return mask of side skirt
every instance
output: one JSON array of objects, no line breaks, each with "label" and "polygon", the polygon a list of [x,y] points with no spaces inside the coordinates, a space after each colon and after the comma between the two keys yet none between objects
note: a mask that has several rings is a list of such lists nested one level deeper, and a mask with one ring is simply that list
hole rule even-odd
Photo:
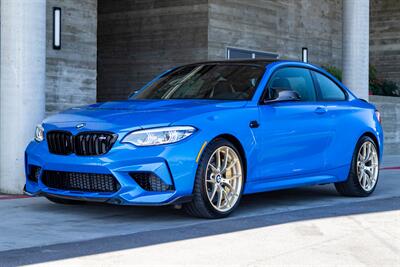
[{"label": "side skirt", "polygon": [[249,194],[263,192],[292,188],[304,186],[324,184],[339,182],[344,181],[347,179],[350,168],[350,165],[346,165],[335,169],[327,170],[322,173],[304,176],[296,176],[288,177],[277,180],[272,181],[267,179],[251,182],[247,182],[245,186],[244,194]]}]

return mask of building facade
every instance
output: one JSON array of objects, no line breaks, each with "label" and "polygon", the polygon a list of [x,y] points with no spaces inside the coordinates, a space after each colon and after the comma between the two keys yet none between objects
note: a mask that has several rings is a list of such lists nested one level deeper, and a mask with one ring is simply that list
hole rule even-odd
[{"label": "building facade", "polygon": [[158,73],[173,66],[195,61],[219,59],[227,58],[227,49],[232,48],[263,52],[267,54],[276,55],[280,58],[300,59],[302,47],[308,47],[310,54],[310,61],[319,64],[341,66],[342,19],[341,21],[342,8],[340,0],[314,1],[268,0],[244,1],[198,0],[176,1],[125,1],[120,5],[116,5],[111,1],[99,0],[98,25],[98,73],[97,94],[98,100],[123,99],[135,88],[139,88]]},{"label": "building facade", "polygon": [[379,78],[393,81],[400,85],[400,5],[399,1],[393,0],[386,0],[382,1],[374,0],[371,3],[371,10],[370,43],[370,61],[372,65],[376,67]]},{"label": "building facade", "polygon": [[[97,64],[97,1],[89,0],[82,1],[76,0],[46,0],[46,104],[46,111],[48,114],[67,109],[71,107],[96,102]],[[53,48],[53,7],[61,7],[61,49],[57,50]]]},{"label": "building facade", "polygon": [[[37,119],[71,107],[102,101],[124,99],[133,91],[139,88],[160,72],[177,65],[197,61],[239,57],[265,57],[300,60],[302,47],[308,47],[310,62],[325,66],[333,66],[342,69],[345,61],[342,56],[367,39],[367,47],[362,49],[364,54],[351,62],[351,71],[362,65],[364,73],[359,77],[364,83],[368,83],[368,40],[370,48],[369,53],[370,62],[375,66],[379,77],[392,80],[400,85],[400,3],[396,0],[354,0],[354,6],[341,0],[175,0],[0,0],[1,10],[1,111],[0,143],[1,147],[0,172],[0,192],[20,192],[23,184],[23,149],[29,139]],[[400,109],[398,101],[379,97],[370,100],[379,102],[378,106],[384,110],[383,115],[388,153],[395,153],[400,150]],[[61,9],[61,49],[53,49],[53,10],[56,6]],[[41,55],[32,59],[32,68],[26,68],[17,75],[10,73],[9,64],[21,66],[20,62],[30,55]],[[19,145],[14,148],[9,142],[8,127],[15,129],[30,128],[22,134],[13,138]],[[23,89],[28,83],[22,78],[25,83],[18,82],[14,77],[25,77],[33,84],[32,88],[44,87],[43,100],[40,91]],[[17,88],[22,100],[11,102],[16,99],[11,88]],[[359,29],[352,18],[367,20]],[[10,51],[18,54],[20,61],[12,61]],[[368,98],[368,85],[359,91]],[[35,112],[31,112],[27,103],[36,103]],[[17,177],[16,182],[5,181],[6,177]],[[23,30],[29,26],[33,27],[29,34]],[[15,117],[19,118],[20,123],[13,123]],[[43,80],[37,79],[43,71]],[[44,33],[43,40],[37,40]]]}]

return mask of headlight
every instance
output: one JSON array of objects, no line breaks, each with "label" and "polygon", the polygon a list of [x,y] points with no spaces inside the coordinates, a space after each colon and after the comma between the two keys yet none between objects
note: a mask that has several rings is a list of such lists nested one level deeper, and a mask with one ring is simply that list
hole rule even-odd
[{"label": "headlight", "polygon": [[184,139],[188,137],[193,134],[196,130],[196,128],[189,126],[176,126],[172,127],[168,127],[140,130],[131,133],[126,136],[122,141],[122,143],[130,143],[137,146],[149,146],[166,144],[175,143]]},{"label": "headlight", "polygon": [[44,127],[43,129],[42,125],[37,125],[35,131],[35,135],[34,139],[38,142],[40,142],[44,140]]}]

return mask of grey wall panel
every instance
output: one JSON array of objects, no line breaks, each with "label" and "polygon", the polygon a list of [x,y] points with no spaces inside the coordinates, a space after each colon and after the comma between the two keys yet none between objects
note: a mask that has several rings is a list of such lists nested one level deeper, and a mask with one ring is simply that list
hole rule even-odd
[{"label": "grey wall panel", "polygon": [[[46,108],[47,114],[49,114],[72,107],[92,103],[96,101],[97,50],[97,0],[47,0],[47,41],[46,64]],[[53,18],[52,13],[53,7],[60,7],[62,10],[62,45],[61,50],[53,50],[52,35],[53,37]]]},{"label": "grey wall panel", "polygon": [[266,51],[280,54],[282,58],[301,59],[301,49],[304,45],[309,48],[309,61],[319,64],[341,66],[342,23],[341,22],[342,4],[341,0],[303,0],[299,1],[287,0],[253,0],[249,1],[233,0],[210,0],[209,51],[209,58],[212,59],[225,57],[224,49],[229,46]]},{"label": "grey wall panel", "polygon": [[207,43],[208,9],[207,0],[174,0],[118,1],[118,5],[108,0],[99,0],[98,25],[99,30],[98,39],[98,86],[97,97],[99,101],[125,99],[134,89],[138,89],[159,73],[173,66],[199,60],[207,60]]},{"label": "grey wall panel", "polygon": [[377,68],[379,78],[391,80],[396,82],[400,87],[400,1],[396,0],[371,0],[370,29],[370,63]]}]

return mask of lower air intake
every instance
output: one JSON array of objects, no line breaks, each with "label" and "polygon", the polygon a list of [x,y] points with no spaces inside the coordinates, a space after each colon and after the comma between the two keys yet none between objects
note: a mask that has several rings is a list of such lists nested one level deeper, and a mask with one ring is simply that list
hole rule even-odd
[{"label": "lower air intake", "polygon": [[90,192],[101,192],[110,193],[118,191],[120,187],[120,185],[117,180],[113,175],[109,174],[82,173],[74,172],[49,171],[44,171],[42,175],[42,180],[43,184],[50,188],[65,190],[77,191]]},{"label": "lower air intake", "polygon": [[41,170],[41,168],[37,166],[33,165],[28,165],[28,180],[29,180],[33,182],[38,182]]},{"label": "lower air intake", "polygon": [[140,187],[147,191],[162,192],[170,191],[174,191],[175,189],[173,185],[169,185],[165,183],[157,176],[153,173],[149,172],[131,172],[130,175]]}]

